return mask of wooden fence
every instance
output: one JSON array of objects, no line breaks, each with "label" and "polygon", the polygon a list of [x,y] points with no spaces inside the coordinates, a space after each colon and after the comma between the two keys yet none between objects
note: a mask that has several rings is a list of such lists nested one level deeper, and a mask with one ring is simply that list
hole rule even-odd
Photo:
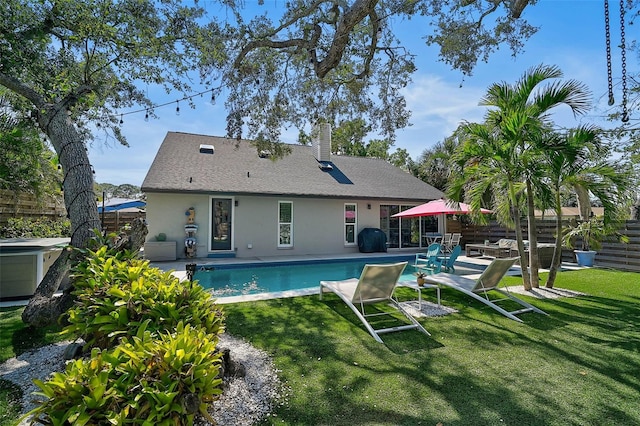
[{"label": "wooden fence", "polygon": [[[39,200],[33,194],[21,193],[17,194],[11,191],[4,190],[0,190],[0,226],[6,225],[9,219],[14,217],[31,218],[46,218],[54,220],[66,217],[66,211],[63,200],[55,201],[45,201]],[[145,213],[133,212],[119,212],[105,212],[104,217],[100,215],[101,223],[103,219],[103,230],[110,232],[117,232],[123,227],[135,219],[139,217],[145,218]]]},{"label": "wooden fence", "polygon": [[[640,272],[640,221],[635,220],[626,222],[618,231],[621,235],[626,235],[629,239],[629,243],[624,243],[604,241],[602,247],[596,256],[595,265],[599,267],[608,267],[621,270]],[[515,231],[507,229],[496,222],[492,222],[487,226],[470,224],[458,221],[448,220],[446,229],[450,232],[460,232],[462,236],[461,244],[476,243],[482,243],[486,240],[494,242],[501,238],[510,238],[515,239]],[[555,222],[548,220],[537,220],[537,235],[539,243],[555,243]],[[563,248],[563,261],[576,262],[572,250]],[[527,234],[526,220],[523,229],[523,236]]]},{"label": "wooden fence", "polygon": [[122,228],[131,223],[134,219],[141,218],[146,218],[146,212],[129,212],[125,211],[123,212],[113,211],[110,212],[105,212],[103,217],[102,213],[100,215],[103,231],[106,231],[108,233],[115,232],[119,232]]},{"label": "wooden fence", "polygon": [[66,216],[66,210],[62,199],[57,201],[49,200],[46,201],[40,200],[34,195],[26,193],[16,193],[12,191],[4,190],[0,190],[0,226],[6,225],[9,218],[17,217],[30,218],[41,218],[58,219]]}]

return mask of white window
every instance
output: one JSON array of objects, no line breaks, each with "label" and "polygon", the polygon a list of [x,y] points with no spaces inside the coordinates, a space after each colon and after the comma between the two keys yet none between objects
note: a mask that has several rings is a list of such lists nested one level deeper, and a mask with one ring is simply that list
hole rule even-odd
[{"label": "white window", "polygon": [[281,248],[293,247],[293,203],[289,201],[278,201],[278,247]]},{"label": "white window", "polygon": [[357,226],[357,205],[354,203],[345,203],[344,208],[344,234],[345,240],[344,242],[346,246],[355,245],[356,243],[356,237],[355,237]]}]

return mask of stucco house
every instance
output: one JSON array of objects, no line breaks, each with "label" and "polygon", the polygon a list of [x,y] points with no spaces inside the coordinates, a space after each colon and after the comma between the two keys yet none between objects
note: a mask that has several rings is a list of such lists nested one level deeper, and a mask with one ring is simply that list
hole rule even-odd
[{"label": "stucco house", "polygon": [[[414,248],[423,245],[421,234],[438,229],[437,218],[397,219],[390,216],[400,211],[443,196],[442,192],[383,160],[330,154],[330,136],[319,136],[311,146],[291,145],[291,153],[280,159],[274,159],[264,152],[259,153],[249,141],[177,132],[168,132],[141,186],[147,198],[148,241],[145,245],[145,256],[154,260],[191,257],[245,257],[349,253],[358,252],[357,235],[363,228],[381,228],[386,234],[388,247],[392,249]],[[170,248],[162,254],[156,251],[158,243]],[[166,235],[166,242],[155,242],[155,235]]]}]

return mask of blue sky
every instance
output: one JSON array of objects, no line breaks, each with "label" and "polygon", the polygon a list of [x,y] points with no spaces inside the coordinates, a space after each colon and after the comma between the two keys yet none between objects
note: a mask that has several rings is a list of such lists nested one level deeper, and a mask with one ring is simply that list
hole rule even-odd
[{"label": "blue sky", "polygon": [[[406,149],[415,160],[425,149],[446,138],[462,121],[481,121],[486,109],[477,105],[490,84],[502,81],[512,84],[529,68],[542,63],[559,66],[564,73],[565,79],[575,79],[586,84],[593,93],[594,109],[587,115],[576,121],[568,108],[561,106],[553,116],[557,124],[564,127],[572,127],[582,122],[593,123],[606,127],[614,127],[601,118],[611,109],[607,104],[607,82],[603,6],[602,0],[540,0],[537,4],[526,8],[523,15],[531,24],[541,28],[526,44],[524,53],[513,59],[508,48],[504,47],[489,58],[489,62],[478,64],[473,75],[462,80],[462,74],[449,68],[446,64],[437,61],[437,47],[427,47],[422,37],[429,29],[423,19],[407,21],[393,20],[389,23],[407,47],[417,55],[418,70],[405,93],[413,125],[399,132],[395,146]],[[95,181],[102,183],[141,185],[148,169],[167,131],[177,131],[218,136],[226,136],[226,112],[222,103],[211,104],[209,96],[194,98],[196,109],[191,109],[183,101],[180,105],[180,115],[176,114],[175,105],[157,109],[158,118],[144,122],[144,113],[125,115],[122,129],[131,147],[123,147],[112,141],[101,141],[99,137],[89,149],[90,159],[96,172]],[[620,84],[621,76],[619,16],[617,2],[611,2],[611,24],[614,87],[617,106],[621,100]],[[174,101],[183,97],[177,94],[150,96],[155,104]],[[638,72],[638,58],[627,53],[628,72]],[[283,135],[284,142],[296,143],[296,131]],[[627,31],[627,42],[636,37],[637,29],[631,26]],[[631,123],[638,127],[637,109],[631,116]]]}]

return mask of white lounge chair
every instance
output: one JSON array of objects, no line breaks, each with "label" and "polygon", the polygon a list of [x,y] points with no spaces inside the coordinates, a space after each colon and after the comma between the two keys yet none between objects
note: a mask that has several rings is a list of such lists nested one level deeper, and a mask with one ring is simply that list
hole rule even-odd
[{"label": "white lounge chair", "polygon": [[[391,264],[377,264],[365,265],[359,279],[355,278],[338,281],[320,281],[320,300],[325,292],[332,292],[339,296],[352,310],[362,322],[367,330],[378,342],[383,343],[380,334],[411,329],[416,329],[430,336],[420,323],[405,311],[393,296],[396,285],[399,278],[408,262],[402,262]],[[391,313],[381,312],[367,314],[364,306],[377,303],[386,303],[391,305],[406,317],[411,324],[402,325],[379,329],[374,329],[367,319],[374,316],[385,315],[391,315]]]},{"label": "white lounge chair", "polygon": [[[506,290],[497,288],[499,283],[518,258],[503,258],[501,259],[494,259],[483,272],[478,279],[473,279],[446,273],[441,273],[425,276],[425,282],[451,288],[460,291],[489,306],[509,318],[519,322],[523,321],[515,315],[531,311],[547,315],[545,312],[522,300],[514,296]],[[519,304],[525,308],[513,311],[508,311],[495,303],[505,300],[510,300]],[[490,299],[488,292],[493,290],[501,294],[506,297],[499,299]]]}]

